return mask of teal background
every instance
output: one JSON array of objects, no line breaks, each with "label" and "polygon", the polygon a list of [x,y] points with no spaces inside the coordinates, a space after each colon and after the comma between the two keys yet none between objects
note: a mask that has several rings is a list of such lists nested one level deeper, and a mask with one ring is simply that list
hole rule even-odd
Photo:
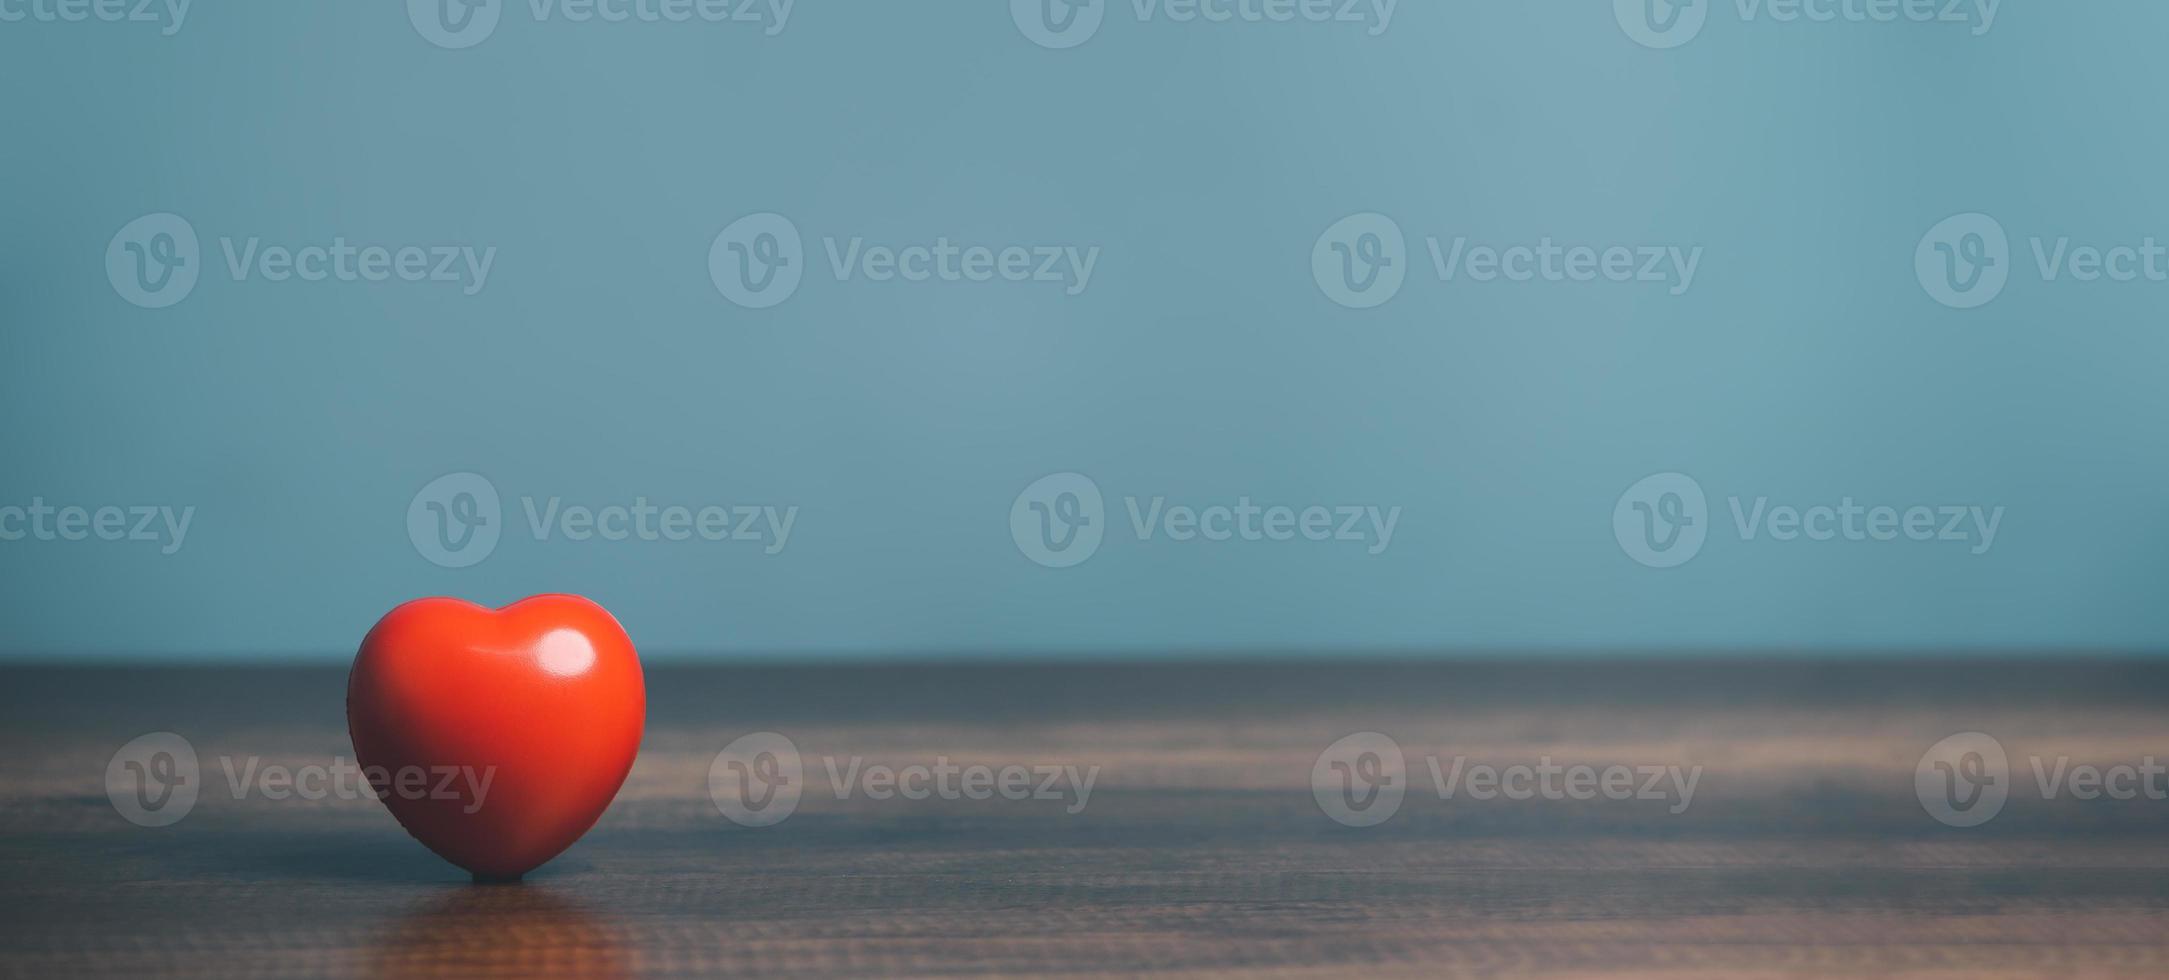
[{"label": "teal background", "polygon": [[[2149,0],[2064,4],[2008,0],[1986,37],[1956,25],[1743,22],[1727,2],[1694,42],[1663,52],[1630,42],[1606,3],[1402,3],[1382,37],[1355,25],[1140,23],[1124,1],[1082,47],[1052,52],[1024,39],[1003,3],[799,2],[780,37],[751,26],[537,23],[522,4],[477,48],[431,46],[395,3],[197,3],[176,37],[134,24],[0,23],[0,502],[196,506],[186,546],[170,557],[140,543],[0,541],[0,651],[15,657],[344,657],[381,612],[405,598],[444,593],[496,604],[539,591],[579,591],[604,603],[658,656],[1058,655],[1253,652],[2160,650],[2166,642],[2169,284],[2042,283],[2024,263],[2028,235],[2110,243],[2169,236],[2169,134],[2160,123],[2169,7]],[[1643,285],[1448,283],[1420,274],[1377,310],[1339,308],[1310,279],[1310,247],[1330,223],[1377,210],[1420,238],[1702,245],[1706,255],[1686,296]],[[514,532],[479,566],[443,569],[421,558],[403,527],[415,491],[442,474],[475,470],[516,498],[798,505],[788,549],[670,542],[537,542]],[[1124,494],[1194,503],[1376,504],[1404,509],[1391,549],[1375,558],[1343,543],[1139,541],[1115,528],[1090,562],[1054,570],[1027,561],[1007,532],[1012,499],[1038,477],[1072,469],[1096,479],[1117,525]],[[230,280],[216,264],[218,236],[497,246],[488,288]],[[822,238],[1098,245],[1103,255],[1083,296],[1036,284],[834,282],[819,253]],[[1987,555],[1945,544],[1739,541],[1722,510],[1732,493],[1787,503],[1976,504],[2007,509]],[[1973,312],[1937,306],[1913,278],[1913,249],[1930,225],[1965,210],[1996,215],[2021,266],[2000,300]],[[1677,469],[1701,481],[1719,525],[1698,558],[1673,570],[1636,565],[1611,536],[1613,503],[1637,479]],[[786,304],[757,312],[727,303],[707,277],[708,244],[736,217],[785,213],[807,235],[808,279]],[[184,215],[204,238],[205,278],[186,301],[162,311],[129,306],[105,280],[106,243],[131,219],[162,210]]]}]

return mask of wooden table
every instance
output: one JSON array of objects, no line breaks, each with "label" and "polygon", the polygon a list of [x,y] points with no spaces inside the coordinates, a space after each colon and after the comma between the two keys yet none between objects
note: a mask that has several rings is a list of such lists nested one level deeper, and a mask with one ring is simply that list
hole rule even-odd
[{"label": "wooden table", "polygon": [[[2159,707],[2169,667],[2133,662],[1538,662],[1514,664],[1296,663],[650,668],[651,721],[641,757],[616,804],[582,843],[517,886],[476,886],[412,842],[373,799],[234,797],[221,759],[298,768],[348,756],[339,668],[17,668],[0,671],[0,869],[0,972],[9,975],[811,975],[1149,972],[1496,976],[2143,975],[2169,973],[2169,800],[2042,798],[2032,766],[2169,762],[2169,721]],[[1692,800],[1566,797],[1440,799],[1427,764],[1464,767],[1702,767]],[[1064,799],[869,799],[867,767],[935,766],[1100,767],[1083,809]],[[108,798],[104,771],[124,742],[157,730],[184,735],[200,758],[200,797],[184,819],[167,827],[137,827]],[[1989,733],[2009,752],[2009,800],[1990,822],[1958,829],[1931,817],[1916,791],[1916,770],[1931,744],[1965,730]],[[726,820],[710,795],[709,766],[726,742],[763,730],[788,737],[803,761],[802,798],[787,820],[761,828]],[[1337,779],[1327,746],[1366,730],[1390,737],[1406,757],[1405,797],[1391,819],[1372,827],[1343,826],[1312,793],[1313,766]],[[827,769],[863,759],[851,798],[839,799]]]}]

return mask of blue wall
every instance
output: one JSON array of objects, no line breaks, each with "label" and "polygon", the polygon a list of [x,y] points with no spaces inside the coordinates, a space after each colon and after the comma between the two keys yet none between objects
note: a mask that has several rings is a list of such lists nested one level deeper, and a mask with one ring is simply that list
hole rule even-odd
[{"label": "blue wall", "polygon": [[[2169,640],[2168,391],[2169,262],[2135,250],[2169,237],[2169,134],[2162,125],[2161,2],[1998,3],[1992,24],[1785,20],[1786,4],[1705,3],[1659,34],[1636,3],[1400,2],[1355,24],[1301,20],[1316,3],[1223,0],[1232,21],[1180,20],[1184,6],[1105,1],[1057,34],[1037,4],[797,0],[787,22],[704,22],[687,2],[691,22],[576,22],[563,4],[486,4],[464,34],[447,33],[435,3],[193,3],[182,23],[70,22],[64,0],[0,0],[0,269],[0,649],[13,656],[344,656],[385,608],[427,593],[498,603],[539,591],[581,591],[615,610],[647,650],[741,656],[1275,650],[2160,648]],[[831,258],[866,247],[956,246],[916,282]],[[549,504],[625,509],[620,542],[532,528]],[[2130,282],[2086,281],[2084,249],[2116,247]],[[1002,247],[1055,248],[1045,282],[1038,254],[1000,274]],[[1511,249],[1517,279],[1489,277],[1481,249]],[[312,282],[284,274],[279,251],[308,248]],[[1196,538],[1172,507],[1213,508]]]}]

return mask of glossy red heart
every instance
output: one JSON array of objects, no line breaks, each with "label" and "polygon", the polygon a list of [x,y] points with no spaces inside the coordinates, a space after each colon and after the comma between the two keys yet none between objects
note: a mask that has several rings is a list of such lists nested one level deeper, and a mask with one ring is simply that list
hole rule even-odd
[{"label": "glossy red heart", "polygon": [[513,880],[561,853],[593,826],[617,793],[634,762],[644,729],[645,697],[642,671],[631,639],[606,609],[577,595],[540,595],[496,610],[453,598],[426,598],[403,604],[384,616],[364,639],[348,680],[347,710],[350,736],[365,777],[399,823],[427,848],[483,880]]}]

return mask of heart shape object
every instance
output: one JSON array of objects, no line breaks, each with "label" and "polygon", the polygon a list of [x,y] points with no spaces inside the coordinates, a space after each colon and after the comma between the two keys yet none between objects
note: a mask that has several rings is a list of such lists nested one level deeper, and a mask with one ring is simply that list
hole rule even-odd
[{"label": "heart shape object", "polygon": [[563,851],[593,826],[618,792],[637,755],[646,716],[643,674],[633,644],[619,623],[600,605],[573,595],[539,595],[496,610],[453,598],[424,598],[400,605],[381,619],[363,641],[348,679],[347,710],[350,737],[366,779],[400,824],[424,846],[482,880],[515,880]]}]

